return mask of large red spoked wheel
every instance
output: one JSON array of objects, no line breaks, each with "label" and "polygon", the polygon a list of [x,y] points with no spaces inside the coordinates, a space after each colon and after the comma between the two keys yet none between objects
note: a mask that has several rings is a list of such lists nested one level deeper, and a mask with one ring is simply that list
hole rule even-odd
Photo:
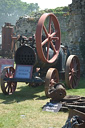
[{"label": "large red spoked wheel", "polygon": [[2,92],[6,95],[10,95],[11,94],[16,90],[17,82],[9,82],[11,81],[8,82],[4,81],[4,78],[7,78],[5,77],[9,78],[13,78],[14,77],[15,69],[12,67],[7,67],[3,69],[1,76],[1,86]]},{"label": "large red spoked wheel", "polygon": [[57,84],[59,81],[59,77],[58,72],[56,68],[50,68],[47,72],[45,82],[45,94],[48,98],[49,97],[48,94],[48,90],[54,86],[56,82]]},{"label": "large red spoked wheel", "polygon": [[[56,59],[58,57],[60,45],[60,30],[59,23],[55,15],[51,13],[46,13],[42,15],[39,20],[38,23],[36,30],[36,47],[38,55],[41,61],[45,62],[46,64],[46,62],[51,63],[53,63]],[[50,50],[52,54],[50,56]]]},{"label": "large red spoked wheel", "polygon": [[80,65],[78,57],[75,55],[70,55],[67,60],[66,65],[65,78],[66,83],[69,88],[73,88],[77,87],[79,82],[80,76]]}]

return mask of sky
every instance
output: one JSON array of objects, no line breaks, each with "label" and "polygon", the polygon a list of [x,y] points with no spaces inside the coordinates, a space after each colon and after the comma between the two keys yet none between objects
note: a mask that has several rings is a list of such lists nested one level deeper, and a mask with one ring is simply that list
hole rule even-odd
[{"label": "sky", "polygon": [[52,8],[53,9],[57,7],[60,7],[67,6],[72,3],[72,0],[21,0],[21,1],[29,3],[38,3],[39,6],[41,10],[43,10],[47,8],[50,9]]}]

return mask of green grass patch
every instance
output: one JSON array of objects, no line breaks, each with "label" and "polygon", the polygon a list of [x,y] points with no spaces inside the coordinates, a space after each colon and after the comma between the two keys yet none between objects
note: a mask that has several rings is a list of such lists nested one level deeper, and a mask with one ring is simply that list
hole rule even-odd
[{"label": "green grass patch", "polygon": [[[68,117],[68,112],[61,112],[55,113],[42,111],[42,106],[49,102],[49,98],[48,100],[45,96],[44,89],[44,85],[40,86],[39,86],[35,88],[29,86],[24,83],[18,83],[17,88],[14,94],[12,95],[7,96],[2,93],[1,88],[0,91],[0,128],[51,128],[49,127],[57,128],[61,128],[65,123]],[[84,88],[85,79],[83,78],[82,78],[78,87],[76,88],[78,89],[66,89],[67,93],[67,95],[76,95],[85,96],[85,86]]]},{"label": "green grass patch", "polygon": [[85,96],[85,79],[83,78],[81,78],[79,84],[79,86],[77,88],[73,89],[66,89],[67,93],[67,95],[74,95]]}]

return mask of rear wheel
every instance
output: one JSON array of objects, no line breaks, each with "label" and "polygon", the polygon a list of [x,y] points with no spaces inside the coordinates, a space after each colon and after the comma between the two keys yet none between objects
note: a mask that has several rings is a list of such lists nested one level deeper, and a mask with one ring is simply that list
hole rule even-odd
[{"label": "rear wheel", "polygon": [[66,83],[69,88],[73,88],[77,87],[79,82],[80,76],[80,65],[78,57],[75,55],[70,55],[67,60],[66,65],[65,78]]}]

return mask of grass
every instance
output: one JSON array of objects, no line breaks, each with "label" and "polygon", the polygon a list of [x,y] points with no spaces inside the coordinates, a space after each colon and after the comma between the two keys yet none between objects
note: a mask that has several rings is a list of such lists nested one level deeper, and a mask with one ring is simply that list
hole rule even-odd
[{"label": "grass", "polygon": [[[62,127],[65,123],[68,117],[68,112],[61,112],[55,113],[42,111],[42,106],[49,102],[49,99],[46,98],[44,92],[44,86],[39,86],[35,88],[29,86],[24,83],[18,83],[17,88],[17,89],[13,95],[5,96],[0,89],[0,128],[62,128]],[[82,78],[80,81],[80,83],[77,89],[66,89],[67,93],[67,95],[76,95],[85,96],[85,90],[84,86],[85,80]]]},{"label": "grass", "polygon": [[67,95],[74,95],[85,96],[85,78],[81,78],[80,81],[79,86],[75,89],[67,89]]}]

